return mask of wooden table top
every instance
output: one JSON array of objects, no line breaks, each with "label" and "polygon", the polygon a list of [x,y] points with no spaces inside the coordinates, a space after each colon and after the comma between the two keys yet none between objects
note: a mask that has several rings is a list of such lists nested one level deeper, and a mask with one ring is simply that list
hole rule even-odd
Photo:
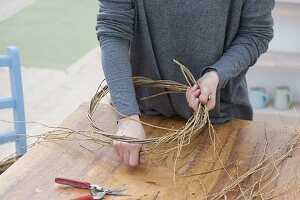
[{"label": "wooden table top", "polygon": [[[96,149],[101,146],[85,141],[62,141],[37,144],[26,154],[0,176],[0,199],[10,200],[15,199],[70,199],[88,194],[86,190],[61,186],[54,183],[55,177],[63,177],[86,181],[112,188],[127,184],[129,197],[107,196],[103,199],[113,199],[117,200],[132,199],[136,200],[141,199],[184,199],[205,199],[205,197],[220,192],[234,180],[257,164],[260,159],[265,147],[267,137],[269,142],[266,152],[274,152],[284,145],[295,133],[293,127],[285,127],[281,125],[266,124],[240,120],[233,120],[221,125],[214,125],[218,137],[215,141],[222,147],[215,149],[218,153],[214,155],[214,150],[208,131],[204,130],[198,137],[193,139],[188,148],[183,148],[177,163],[176,188],[173,183],[173,176],[174,156],[176,152],[170,154],[166,159],[155,165],[151,162],[133,169],[120,163],[114,150],[108,146],[96,151],[89,151],[81,146],[91,149]],[[277,167],[279,174],[267,187],[264,193],[269,197],[273,195],[277,196],[274,188],[284,193],[274,199],[300,199],[300,149],[296,149]],[[77,130],[84,130],[88,128],[86,116],[88,104],[84,103],[60,125]],[[112,132],[116,132],[116,124],[114,120],[114,114],[108,106],[101,104],[95,114],[95,119],[104,123],[98,123],[102,129]],[[180,127],[186,122],[178,118],[167,119],[160,116],[143,116],[143,121],[167,127]],[[228,192],[222,199],[233,199],[239,196],[236,188]],[[145,126],[145,130],[148,136],[160,134],[157,129]],[[247,185],[253,183],[254,178],[247,178],[241,184],[242,189],[247,191]],[[221,169],[221,160],[226,167],[226,171]],[[215,156],[219,154],[219,159]],[[233,164],[229,164],[238,161]]]}]

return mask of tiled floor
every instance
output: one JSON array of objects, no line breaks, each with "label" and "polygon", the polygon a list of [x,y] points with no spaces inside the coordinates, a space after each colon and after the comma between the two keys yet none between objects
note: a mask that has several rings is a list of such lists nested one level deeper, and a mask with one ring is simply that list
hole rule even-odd
[{"label": "tiled floor", "polygon": [[[100,82],[104,77],[101,68],[99,56],[99,48],[97,47],[88,53],[71,66],[66,71],[47,69],[42,69],[22,67],[22,73],[25,105],[26,121],[37,121],[52,126],[56,126],[83,102],[85,101],[89,101],[96,90]],[[1,69],[0,72],[0,96],[7,95],[9,92],[8,78],[5,70]],[[47,129],[36,124],[27,124],[27,135],[34,135],[47,131]],[[0,160],[4,157],[14,152],[14,144],[6,144],[0,146]],[[0,118],[11,120],[11,113],[7,111],[0,111]],[[6,123],[0,122],[1,129],[7,129],[10,125]],[[31,143],[33,140],[29,140]]]},{"label": "tiled floor", "polygon": [[[96,90],[100,81],[104,78],[100,63],[99,54],[99,48],[97,46],[89,52],[65,70],[42,69],[26,67],[22,67],[22,72],[25,108],[26,121],[35,121],[46,124],[50,126],[56,126],[64,119],[84,101],[89,101]],[[0,0],[0,21],[4,20],[31,4],[37,0]],[[10,94],[9,90],[10,88],[7,70],[1,69],[0,72],[0,97],[9,95]],[[29,123],[27,126],[27,135],[34,135],[47,131],[47,128],[34,124]],[[14,152],[14,143],[10,143],[8,144],[0,145],[0,160]],[[8,110],[2,110],[0,113],[0,119],[12,120],[12,113]],[[0,131],[9,129],[11,124],[0,122]],[[29,144],[33,139],[28,139]]]},{"label": "tiled floor", "polygon": [[31,5],[35,0],[21,0],[23,1],[17,0],[0,0],[0,21],[2,21],[8,18],[21,10],[29,5]]}]

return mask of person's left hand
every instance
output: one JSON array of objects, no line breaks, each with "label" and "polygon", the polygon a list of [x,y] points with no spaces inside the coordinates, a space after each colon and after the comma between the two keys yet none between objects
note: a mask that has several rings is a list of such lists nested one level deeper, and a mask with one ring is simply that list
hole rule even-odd
[{"label": "person's left hand", "polygon": [[210,111],[210,110],[214,109],[216,102],[216,91],[219,83],[219,79],[218,75],[216,71],[211,71],[206,73],[196,82],[198,83],[193,86],[194,87],[189,87],[186,92],[186,98],[188,103],[191,108],[195,111],[198,109],[199,103],[206,105],[208,110]]}]

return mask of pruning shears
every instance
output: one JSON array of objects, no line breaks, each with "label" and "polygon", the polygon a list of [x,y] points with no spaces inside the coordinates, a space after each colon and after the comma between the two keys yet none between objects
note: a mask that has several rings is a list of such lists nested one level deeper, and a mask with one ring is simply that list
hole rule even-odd
[{"label": "pruning shears", "polygon": [[84,196],[73,199],[71,200],[97,200],[102,199],[107,195],[127,196],[131,196],[130,195],[126,194],[123,194],[122,191],[126,190],[129,188],[125,185],[123,186],[118,188],[106,189],[101,186],[96,184],[92,184],[88,182],[81,181],[65,178],[55,178],[55,182],[62,185],[66,185],[77,188],[85,189],[89,189],[90,193],[89,195]]}]

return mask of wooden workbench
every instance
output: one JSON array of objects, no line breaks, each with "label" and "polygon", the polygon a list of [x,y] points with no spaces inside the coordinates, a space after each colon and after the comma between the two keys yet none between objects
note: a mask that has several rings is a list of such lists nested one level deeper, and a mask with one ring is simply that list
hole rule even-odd
[{"label": "wooden workbench", "polygon": [[[224,170],[214,170],[222,167],[216,156],[208,133],[205,129],[198,137],[193,139],[189,147],[183,149],[177,164],[176,189],[173,183],[173,163],[174,153],[156,165],[150,162],[135,169],[129,168],[120,163],[113,149],[109,147],[104,147],[99,150],[92,152],[84,148],[95,149],[101,147],[93,143],[76,141],[63,141],[38,144],[0,176],[0,199],[7,200],[22,199],[26,200],[47,199],[65,200],[88,194],[89,191],[60,186],[54,183],[54,177],[64,177],[87,181],[103,185],[107,187],[114,187],[127,184],[130,189],[126,192],[133,196],[127,197],[119,197],[107,196],[103,199],[123,200],[128,199],[176,199],[200,199],[207,195],[219,192],[231,182]],[[240,175],[256,164],[261,156],[252,156],[261,154],[264,150],[267,135],[269,142],[267,151],[272,152],[284,145],[294,133],[293,128],[285,128],[281,125],[275,125],[251,122],[251,121],[234,120],[224,124],[215,126],[219,140],[223,150],[217,149],[219,155],[226,165],[240,159],[235,165],[231,165],[226,168],[233,178],[239,171]],[[269,186],[270,190],[284,183],[284,194],[277,199],[300,199],[300,152],[297,148],[279,167],[280,175]],[[88,105],[84,103],[69,117],[60,126],[83,130],[88,128],[86,117],[86,113]],[[116,132],[116,125],[114,121],[114,114],[108,106],[101,104],[94,116],[97,121],[106,123],[98,123],[100,127],[111,132]],[[176,118],[168,119],[159,116],[155,117],[143,116],[143,120],[155,124],[167,127],[179,127],[184,124],[184,120]],[[148,136],[160,134],[158,130],[150,127],[144,127]],[[230,199],[237,197],[234,190],[227,194],[234,195]],[[190,177],[185,176],[203,172],[204,174]],[[243,186],[252,181],[251,178],[244,181]]]}]

